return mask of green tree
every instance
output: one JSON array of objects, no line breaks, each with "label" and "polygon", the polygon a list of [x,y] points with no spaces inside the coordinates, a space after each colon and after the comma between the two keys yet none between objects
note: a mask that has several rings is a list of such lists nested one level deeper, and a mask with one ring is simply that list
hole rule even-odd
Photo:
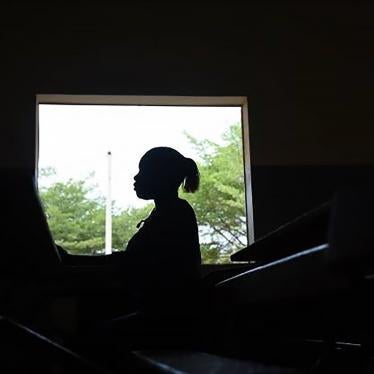
[{"label": "green tree", "polygon": [[[50,228],[57,244],[61,246],[69,252],[75,254],[92,254],[101,253],[105,246],[105,203],[103,197],[95,195],[96,187],[89,184],[89,178],[83,180],[73,180],[71,179],[66,182],[58,182],[50,184],[49,186],[40,188],[40,194],[44,207]],[[121,210],[113,206],[113,210],[115,213],[112,218],[113,223],[112,232],[112,242],[114,250],[119,250],[124,248],[131,237],[137,230],[136,225],[150,213],[153,206],[149,205],[142,208],[128,208]],[[40,176],[43,178],[49,178],[54,176],[55,172],[53,168],[41,169]]]},{"label": "green tree", "polygon": [[87,180],[77,181],[71,179],[66,182],[57,182],[48,187],[41,188],[40,193],[50,228],[57,244],[60,245],[70,252],[77,254],[91,254],[104,249],[104,230],[105,210],[102,198],[93,198],[88,196],[93,192],[93,187],[88,186]]},{"label": "green tree", "polygon": [[241,127],[239,123],[230,127],[223,135],[224,145],[219,145],[207,140],[199,141],[188,135],[190,141],[197,150],[200,157],[198,164],[201,176],[201,185],[199,191],[195,194],[181,194],[189,200],[195,209],[198,220],[202,254],[204,262],[209,263],[227,262],[231,253],[247,245],[246,228],[244,175]]},{"label": "green tree", "polygon": [[[190,201],[196,211],[199,227],[202,256],[205,263],[221,263],[228,262],[231,253],[247,245],[246,229],[245,199],[241,127],[240,124],[234,124],[223,135],[224,145],[219,145],[207,140],[199,141],[186,134],[200,156],[199,166],[201,177],[201,183],[200,190],[195,194],[182,194],[180,195]],[[56,182],[47,184],[40,191],[51,230],[57,243],[73,254],[90,254],[102,252],[104,247],[105,225],[105,205],[103,197],[95,195],[95,186],[90,185],[89,178],[84,180],[70,180],[66,182]],[[131,237],[137,230],[136,225],[150,213],[153,203],[141,208],[127,208],[120,210],[114,205],[112,242],[114,249],[119,250],[124,248]],[[40,176],[52,180],[55,173],[54,168],[47,168],[41,171]]]}]

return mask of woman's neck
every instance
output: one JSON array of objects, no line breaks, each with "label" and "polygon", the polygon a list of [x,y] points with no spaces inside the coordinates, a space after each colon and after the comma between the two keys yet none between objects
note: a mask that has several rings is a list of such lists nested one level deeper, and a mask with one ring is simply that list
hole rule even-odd
[{"label": "woman's neck", "polygon": [[154,199],[155,206],[156,210],[161,210],[166,207],[171,205],[176,201],[179,199],[177,191],[175,194],[169,194],[166,196],[159,197]]}]

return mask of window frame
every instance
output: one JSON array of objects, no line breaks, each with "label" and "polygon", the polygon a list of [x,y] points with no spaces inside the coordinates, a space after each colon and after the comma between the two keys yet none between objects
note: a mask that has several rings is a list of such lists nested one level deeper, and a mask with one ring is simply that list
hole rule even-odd
[{"label": "window frame", "polygon": [[124,106],[128,105],[145,106],[213,106],[222,107],[226,106],[235,107],[241,107],[242,142],[243,146],[243,157],[245,188],[245,197],[248,246],[254,242],[254,227],[253,214],[252,193],[251,170],[250,143],[249,119],[248,100],[246,96],[189,96],[149,95],[94,95],[48,94],[36,94],[36,131],[35,168],[36,182],[38,178],[39,146],[39,104],[74,105],[119,105]]}]

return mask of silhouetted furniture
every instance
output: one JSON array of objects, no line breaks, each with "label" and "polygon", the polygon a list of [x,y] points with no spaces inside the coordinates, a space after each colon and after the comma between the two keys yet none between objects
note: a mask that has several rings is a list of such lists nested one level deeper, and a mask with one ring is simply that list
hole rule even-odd
[{"label": "silhouetted furniture", "polygon": [[96,311],[85,315],[80,322],[85,323],[98,317],[105,318],[105,311],[110,309],[110,299],[115,300],[121,292],[122,286],[116,277],[115,266],[88,256],[79,262],[79,266],[73,265],[61,258],[60,253],[52,238],[38,193],[34,177],[30,174],[22,171],[2,170],[0,174],[0,227],[1,231],[0,254],[0,312],[5,315],[15,317],[34,326],[48,329],[53,323],[53,317],[48,309],[57,309],[53,304],[57,298],[64,299],[64,305],[70,297],[71,304],[68,308],[85,308],[84,302],[88,299],[92,299],[103,297],[101,302],[97,301]]},{"label": "silhouetted furniture", "polygon": [[[374,310],[370,303],[374,290],[373,221],[374,201],[370,187],[338,192],[334,199],[273,232],[246,249],[231,256],[235,260],[249,262],[211,275],[200,285],[200,291],[185,297],[186,308],[181,304],[175,309],[171,299],[140,313],[132,313],[120,328],[115,339],[109,327],[104,334],[121,349],[116,351],[119,364],[122,353],[134,349],[164,349],[160,357],[146,351],[137,355],[143,360],[174,363],[175,357],[185,358],[185,349],[190,349],[186,363],[207,358],[201,351],[206,351],[215,354],[209,358],[209,364],[236,364],[214,356],[217,354],[246,361],[248,365],[267,365],[271,368],[325,369],[371,367],[371,357],[374,353]],[[1,187],[2,226],[0,303],[3,311],[30,317],[31,324],[38,322],[29,306],[43,299],[52,300],[61,296],[73,298],[89,294],[109,294],[109,300],[114,300],[121,291],[121,286],[113,276],[114,272],[109,262],[104,266],[99,265],[96,258],[78,258],[80,266],[73,266],[74,262],[64,261],[53,242],[32,176],[5,172]],[[89,302],[85,321],[105,320],[108,305],[100,298],[96,315],[90,315]],[[113,352],[108,350],[99,361],[109,368]],[[121,305],[112,308],[113,315],[121,316]],[[87,346],[85,353],[95,355],[97,348]],[[48,336],[62,337],[59,331],[51,329]],[[76,337],[81,337],[88,331],[76,330]],[[93,330],[89,331],[97,339],[101,335]],[[49,328],[53,324],[42,316]],[[85,344],[88,335],[80,340]],[[130,345],[123,344],[130,337]]]},{"label": "silhouetted furniture", "polygon": [[162,372],[177,373],[225,374],[228,373],[236,374],[243,373],[263,373],[292,374],[301,373],[301,371],[291,368],[267,365],[255,361],[239,360],[228,358],[203,352],[190,351],[186,350],[144,350],[142,351],[135,351],[134,354],[138,361],[144,363],[144,369],[157,369]]},{"label": "silhouetted furniture", "polygon": [[[374,354],[374,329],[372,300],[374,272],[374,235],[373,226],[374,199],[371,186],[360,186],[339,191],[331,202],[311,212],[311,216],[304,216],[291,222],[233,257],[240,260],[259,261],[261,265],[220,282],[215,286],[217,309],[222,311],[221,316],[227,320],[229,327],[218,345],[227,343],[227,349],[238,355],[248,355],[257,351],[262,355],[271,341],[276,342],[276,347],[268,348],[268,354],[273,356],[273,362],[285,360],[297,364],[294,356],[304,357],[304,364],[314,362],[318,370],[346,370],[356,372],[366,365],[372,368],[372,358]],[[279,258],[279,253],[288,253],[287,257]],[[306,353],[315,351],[315,355],[307,357]],[[344,355],[337,352],[345,352],[347,359],[343,359]]]},{"label": "silhouetted furniture", "polygon": [[84,358],[58,343],[11,319],[0,317],[0,371],[5,374],[10,373],[39,373],[43,374],[64,372],[81,374],[82,373],[108,374],[112,372]]},{"label": "silhouetted furniture", "polygon": [[25,278],[30,277],[40,277],[54,275],[58,269],[61,263],[61,258],[54,244],[36,189],[35,181],[32,175],[19,171],[6,171],[2,170],[0,173],[0,229],[1,227],[0,271],[1,275],[7,274]]},{"label": "silhouetted furniture", "polygon": [[331,202],[327,202],[305,213],[255,241],[253,244],[235,253],[231,257],[231,261],[252,261],[260,264],[266,262],[273,261],[316,246],[327,243],[328,226]]}]

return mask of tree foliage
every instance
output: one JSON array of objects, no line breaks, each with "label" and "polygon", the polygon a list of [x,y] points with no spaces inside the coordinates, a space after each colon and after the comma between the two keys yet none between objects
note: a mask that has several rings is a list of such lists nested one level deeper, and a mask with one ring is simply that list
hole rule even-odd
[{"label": "tree foliage", "polygon": [[90,189],[87,185],[86,181],[76,181],[70,180],[65,183],[59,182],[55,183],[49,187],[41,190],[41,196],[51,230],[57,243],[68,250],[75,253],[91,253],[103,248],[104,226],[105,212],[101,201],[96,199],[90,199],[88,196]]},{"label": "tree foliage", "polygon": [[[93,254],[102,253],[105,246],[105,206],[103,197],[99,196],[93,197],[95,186],[90,185],[88,179],[78,181],[70,179],[68,182],[57,182],[48,187],[41,188],[40,193],[50,228],[57,244],[61,246],[71,253],[76,254]],[[147,206],[139,209],[129,208],[124,210],[112,209],[118,211],[112,216],[113,226],[112,243],[115,251],[123,248],[136,230],[136,224],[142,219],[147,216],[151,208]],[[52,176],[49,169],[47,174],[43,172],[42,176]]]},{"label": "tree foliage", "polygon": [[[190,201],[196,212],[199,226],[202,255],[204,263],[218,263],[227,262],[230,254],[246,245],[246,225],[241,128],[240,124],[235,124],[223,135],[224,145],[219,145],[207,140],[199,141],[186,134],[200,156],[199,166],[201,177],[201,185],[199,191],[194,194],[181,193],[182,197]],[[105,203],[103,197],[97,195],[95,187],[90,184],[90,177],[83,180],[69,180],[65,182],[51,182],[48,186],[40,189],[41,198],[43,202],[50,227],[56,242],[71,253],[80,254],[89,254],[102,253],[105,245],[104,241],[105,233]],[[152,207],[152,203],[142,208],[129,207],[121,210],[113,206],[113,229],[112,238],[113,248],[117,250],[122,249],[135,232],[137,223],[148,216]],[[40,172],[41,177],[51,179],[55,174],[54,168],[46,168]]]},{"label": "tree foliage", "polygon": [[197,150],[200,157],[198,164],[202,181],[199,191],[194,195],[184,194],[185,198],[189,200],[195,209],[199,225],[202,251],[205,262],[215,263],[220,262],[227,262],[231,253],[247,245],[246,228],[245,200],[242,141],[240,124],[234,124],[223,135],[224,145],[218,145],[208,140],[198,141],[189,135],[189,139]]}]

